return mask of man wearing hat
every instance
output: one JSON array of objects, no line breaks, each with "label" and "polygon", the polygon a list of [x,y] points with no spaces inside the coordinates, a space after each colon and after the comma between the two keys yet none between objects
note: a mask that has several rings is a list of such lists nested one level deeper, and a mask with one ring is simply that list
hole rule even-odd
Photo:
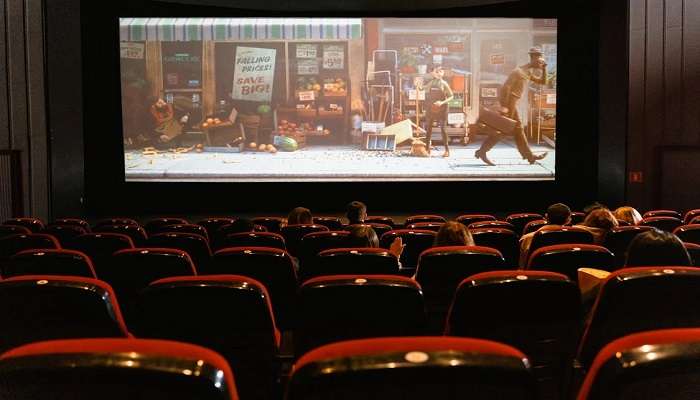
[{"label": "man wearing hat", "polygon": [[427,154],[430,155],[433,124],[435,122],[439,125],[442,135],[445,151],[442,157],[449,157],[449,139],[445,127],[447,123],[448,108],[448,104],[453,98],[453,93],[449,85],[443,78],[445,72],[443,67],[438,64],[433,64],[430,69],[431,80],[424,84],[419,81],[416,87],[420,90],[425,90],[426,98],[426,146]]},{"label": "man wearing hat", "polygon": [[[542,85],[546,84],[547,74],[546,67],[547,65],[542,57],[543,53],[540,47],[532,47],[529,51],[530,60],[529,63],[522,65],[513,70],[502,85],[499,95],[499,101],[501,105],[501,114],[516,121],[515,128],[512,133],[518,150],[524,159],[528,160],[531,165],[536,161],[543,159],[547,154],[534,155],[531,150],[525,136],[517,109],[517,103],[523,95],[527,81],[531,81]],[[503,138],[503,133],[495,131],[490,133],[479,149],[475,153],[475,157],[480,159],[487,164],[492,166],[496,165],[487,158],[486,153],[498,143]],[[539,70],[541,73],[534,73]]]}]

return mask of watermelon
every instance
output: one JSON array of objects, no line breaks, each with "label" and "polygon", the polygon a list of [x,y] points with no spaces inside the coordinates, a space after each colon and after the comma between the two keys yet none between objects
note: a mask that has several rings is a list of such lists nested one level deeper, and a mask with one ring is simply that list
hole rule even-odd
[{"label": "watermelon", "polygon": [[286,151],[290,152],[298,150],[298,143],[293,138],[285,136],[275,136],[273,140],[273,144],[282,151]]}]

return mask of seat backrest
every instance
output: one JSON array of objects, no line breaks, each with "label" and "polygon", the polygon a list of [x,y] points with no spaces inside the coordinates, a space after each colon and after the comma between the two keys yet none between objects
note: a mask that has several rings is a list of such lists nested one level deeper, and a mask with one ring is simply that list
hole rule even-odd
[{"label": "seat backrest", "polygon": [[525,225],[522,231],[522,234],[525,235],[529,233],[537,231],[539,229],[544,226],[548,224],[547,220],[541,219],[535,219],[537,220],[532,220],[528,222]]},{"label": "seat backrest", "polygon": [[571,221],[571,225],[576,225],[581,223],[585,220],[586,214],[583,212],[576,211],[572,211],[570,215]]},{"label": "seat backrest", "polygon": [[254,224],[262,226],[266,228],[268,232],[279,233],[283,224],[285,223],[285,218],[280,217],[263,216],[265,217],[258,217],[251,219]]},{"label": "seat backrest", "polygon": [[700,266],[700,245],[698,244],[685,242],[684,245],[690,256],[692,265],[698,267],[696,266]]},{"label": "seat backrest", "polygon": [[469,224],[468,227],[469,230],[479,229],[486,228],[496,228],[507,229],[513,231],[515,227],[511,223],[504,221],[490,220],[488,221],[474,222]]},{"label": "seat backrest", "polygon": [[527,265],[527,269],[541,270],[556,272],[566,275],[573,281],[578,282],[578,274],[577,270],[580,268],[593,268],[607,271],[611,271],[615,269],[614,262],[614,255],[606,247],[587,244],[561,244],[556,245],[541,247],[531,254]]},{"label": "seat backrest", "polygon": [[304,281],[314,277],[332,275],[364,274],[367,275],[390,275],[399,273],[399,260],[385,249],[379,248],[339,248],[321,251],[313,260],[300,265],[300,280]]},{"label": "seat backrest", "polygon": [[672,210],[652,210],[645,212],[642,216],[643,218],[658,217],[671,217],[679,219],[681,219],[684,217],[678,211]]},{"label": "seat backrest", "polygon": [[230,234],[218,241],[215,250],[219,250],[232,247],[267,247],[276,248],[282,250],[286,250],[286,245],[284,239],[280,234],[268,232],[247,232],[243,233]]},{"label": "seat backrest", "polygon": [[495,216],[488,214],[465,214],[458,216],[455,220],[461,223],[467,227],[473,223],[490,221],[494,221],[496,220]]},{"label": "seat backrest", "polygon": [[0,225],[0,239],[9,236],[24,234],[26,235],[32,233],[30,229],[26,227],[18,225]]},{"label": "seat backrest", "polygon": [[182,250],[188,253],[194,264],[197,271],[206,269],[211,259],[212,254],[207,239],[201,235],[189,233],[170,232],[157,234],[150,236],[147,242],[147,247],[164,248],[170,248]]},{"label": "seat backrest", "polygon": [[322,251],[331,249],[352,247],[349,241],[349,231],[322,231],[307,234],[303,237],[300,244],[301,252],[299,255],[300,260],[302,264],[313,259]]},{"label": "seat backrest", "polygon": [[281,233],[284,238],[288,250],[290,254],[296,257],[302,256],[301,240],[304,236],[310,233],[325,231],[329,230],[328,228],[322,225],[312,224],[300,224],[298,225],[288,225],[281,228]]},{"label": "seat backrest", "polygon": [[162,227],[170,225],[189,224],[187,220],[183,218],[171,217],[161,217],[155,218],[149,220],[144,226],[147,233],[150,234],[161,232],[159,229]]},{"label": "seat backrest", "polygon": [[314,224],[326,226],[329,230],[334,231],[343,230],[344,226],[340,218],[338,217],[322,216],[320,217],[313,217],[313,222]]},{"label": "seat backrest", "polygon": [[139,226],[140,224],[135,220],[131,218],[113,217],[115,218],[106,218],[96,221],[93,227],[97,227],[105,225],[134,225]]},{"label": "seat backrest", "polygon": [[24,275],[44,275],[77,276],[89,278],[96,278],[94,267],[89,257],[83,253],[78,251],[61,249],[45,249],[37,250],[24,250],[12,256],[8,262],[0,267],[0,276],[7,278]]},{"label": "seat backrest", "polygon": [[515,228],[515,232],[518,233],[523,232],[524,228],[528,222],[535,220],[540,220],[544,219],[542,215],[537,213],[514,213],[516,214],[511,214],[506,217],[506,222],[513,224]]},{"label": "seat backrest", "polygon": [[414,215],[408,216],[405,220],[404,227],[414,223],[425,222],[430,222],[443,223],[447,221],[444,217],[437,215]]},{"label": "seat backrest", "polygon": [[65,224],[51,223],[45,227],[42,233],[53,235],[59,242],[63,247],[67,246],[72,240],[81,235],[89,232],[89,230],[83,227],[76,224]]},{"label": "seat backrest", "polygon": [[440,228],[445,224],[441,222],[415,222],[417,223],[413,223],[406,225],[405,229],[412,229],[429,230],[437,232],[441,229]]},{"label": "seat backrest", "polygon": [[206,230],[212,244],[218,240],[217,233],[218,229],[226,225],[229,225],[235,222],[236,218],[224,217],[210,217],[197,222],[197,225],[203,226]]},{"label": "seat backrest", "polygon": [[683,220],[684,224],[690,224],[693,219],[698,216],[700,216],[700,209],[694,209],[687,211],[684,215]]},{"label": "seat backrest", "polygon": [[590,366],[597,352],[606,344],[611,341],[626,335],[649,330],[700,326],[700,314],[695,311],[700,305],[700,293],[697,289],[700,284],[700,269],[689,267],[639,267],[622,269],[612,273],[603,283],[594,306],[579,348],[579,359],[586,367]]},{"label": "seat backrest", "polygon": [[378,223],[379,224],[388,225],[393,228],[395,227],[395,222],[394,224],[393,218],[385,216],[367,216],[364,221],[365,223],[370,224]]},{"label": "seat backrest", "polygon": [[144,246],[147,240],[147,235],[146,230],[142,227],[138,225],[99,225],[94,228],[91,232],[98,233],[118,233],[126,235],[130,237],[135,246],[140,247]]},{"label": "seat backrest", "polygon": [[694,224],[692,225],[684,225],[678,227],[672,232],[677,236],[685,243],[689,243],[700,244],[700,224]]},{"label": "seat backrest", "polygon": [[505,266],[517,267],[519,258],[519,244],[517,235],[511,229],[489,227],[485,228],[470,229],[475,245],[485,247],[495,248],[503,255],[505,262]]},{"label": "seat backrest", "polygon": [[643,226],[622,226],[613,228],[606,236],[602,245],[614,254],[615,261],[615,268],[621,268],[625,262],[627,249],[632,241],[638,234],[651,230],[653,227]]},{"label": "seat backrest", "polygon": [[380,246],[388,250],[396,238],[400,237],[405,247],[401,255],[400,260],[403,268],[409,270],[415,269],[417,267],[420,254],[425,250],[433,246],[437,233],[429,230],[404,229],[390,231],[382,235],[380,239]]},{"label": "seat backrest", "polygon": [[644,398],[686,400],[696,399],[700,377],[700,328],[688,328],[686,329],[675,329],[657,330],[632,334],[608,343],[597,355],[586,377],[577,397],[579,400]]},{"label": "seat backrest", "polygon": [[649,226],[654,227],[661,230],[672,232],[678,227],[682,225],[683,223],[680,218],[673,217],[669,216],[657,216],[653,217],[648,217],[643,219],[638,224],[644,226]]},{"label": "seat backrest", "polygon": [[276,321],[281,329],[286,330],[292,329],[296,313],[297,277],[294,265],[290,256],[284,250],[261,247],[239,247],[222,249],[216,252],[208,269],[200,272],[200,274],[230,274],[250,277],[262,283],[270,294]]},{"label": "seat backrest", "polygon": [[78,218],[58,218],[54,220],[48,225],[69,225],[78,226],[82,228],[87,232],[89,232],[91,228],[88,222],[82,219]]},{"label": "seat backrest", "polygon": [[73,339],[49,341],[29,344],[12,350],[0,356],[0,397],[21,400],[41,399],[48,400],[70,399],[79,400],[101,399],[106,400],[133,399],[153,399],[166,398],[176,400],[203,399],[214,400],[238,400],[232,371],[227,362],[218,354],[210,350],[190,344],[158,340],[138,339]]},{"label": "seat backrest", "polygon": [[135,247],[130,237],[126,235],[118,233],[87,233],[77,237],[69,242],[67,247],[73,250],[77,250],[82,252],[89,256],[93,263],[97,267],[103,263],[108,262],[111,257],[116,251],[133,248]]},{"label": "seat backrest", "polygon": [[27,217],[25,218],[14,218],[7,220],[2,224],[7,225],[13,225],[22,226],[28,228],[31,232],[35,233],[39,233],[43,230],[44,226],[43,221],[37,218]]},{"label": "seat backrest", "polygon": [[106,283],[95,279],[70,276],[28,275],[10,278],[0,281],[0,304],[2,308],[0,318],[3,329],[0,335],[0,351],[5,351],[16,346],[36,341],[69,338],[104,337],[127,337],[128,333],[113,291]]},{"label": "seat backrest", "polygon": [[530,255],[534,253],[538,248],[559,244],[591,244],[595,241],[592,233],[582,228],[574,227],[562,227],[557,229],[548,229],[538,230],[534,235],[529,250]]},{"label": "seat backrest", "polygon": [[5,260],[23,250],[38,249],[60,249],[61,247],[57,239],[51,235],[47,234],[40,234],[32,233],[30,234],[17,234],[0,238],[0,260]]},{"label": "seat backrest", "polygon": [[347,399],[403,399],[407,400],[430,399],[508,399],[519,400],[536,398],[535,382],[526,356],[518,350],[504,344],[476,339],[441,337],[404,337],[355,340],[331,344],[318,348],[306,354],[295,363],[286,395],[287,400],[315,399],[322,400],[338,399],[338,393]]},{"label": "seat backrest", "polygon": [[296,354],[300,355],[315,347],[342,340],[387,336],[413,336],[425,334],[426,314],[420,286],[410,278],[392,275],[337,275],[318,277],[307,281],[300,287],[299,302],[299,322],[294,334]]},{"label": "seat backrest", "polygon": [[167,232],[188,233],[197,234],[202,236],[209,241],[210,239],[206,228],[200,225],[194,224],[172,224],[170,225],[164,225],[159,227],[152,230],[151,234],[165,233]]}]

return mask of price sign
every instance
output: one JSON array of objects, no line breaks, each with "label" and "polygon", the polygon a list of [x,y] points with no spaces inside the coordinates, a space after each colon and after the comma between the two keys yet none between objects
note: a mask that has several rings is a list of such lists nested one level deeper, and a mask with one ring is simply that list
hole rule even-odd
[{"label": "price sign", "polygon": [[448,118],[447,120],[448,124],[464,124],[465,122],[465,117],[464,113],[448,113]]},{"label": "price sign", "polygon": [[408,91],[408,96],[409,100],[425,100],[425,90],[420,90],[412,89]]},{"label": "price sign", "polygon": [[502,53],[497,53],[499,54],[494,54],[490,55],[490,63],[493,65],[501,65],[505,64],[505,55]]},{"label": "price sign", "polygon": [[317,46],[312,44],[299,44],[296,48],[296,58],[317,58]]},{"label": "price sign", "polygon": [[302,91],[298,92],[299,101],[311,101],[315,100],[315,92],[313,91]]},{"label": "price sign", "polygon": [[361,124],[361,128],[362,132],[367,132],[376,133],[381,132],[381,130],[385,128],[386,124],[383,122],[362,122]]},{"label": "price sign", "polygon": [[298,62],[297,67],[297,75],[319,75],[319,67],[317,61],[314,59],[311,60],[302,60]]},{"label": "price sign", "polygon": [[432,56],[433,60],[433,63],[436,64],[442,64],[443,62],[443,55],[441,54],[436,54]]},{"label": "price sign", "polygon": [[344,69],[344,50],[342,46],[334,45],[328,45],[323,47],[323,69]]},{"label": "price sign", "polygon": [[145,45],[142,43],[120,42],[120,57],[127,59],[144,59]]},{"label": "price sign", "polygon": [[447,54],[449,51],[448,47],[446,46],[435,46],[433,49],[433,54]]}]

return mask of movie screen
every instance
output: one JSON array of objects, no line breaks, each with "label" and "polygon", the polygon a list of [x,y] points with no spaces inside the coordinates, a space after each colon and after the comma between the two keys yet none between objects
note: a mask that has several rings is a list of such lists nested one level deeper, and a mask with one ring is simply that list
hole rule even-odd
[{"label": "movie screen", "polygon": [[194,182],[266,182],[555,180],[557,91],[557,19],[489,18],[120,18],[120,59],[125,181]]}]

